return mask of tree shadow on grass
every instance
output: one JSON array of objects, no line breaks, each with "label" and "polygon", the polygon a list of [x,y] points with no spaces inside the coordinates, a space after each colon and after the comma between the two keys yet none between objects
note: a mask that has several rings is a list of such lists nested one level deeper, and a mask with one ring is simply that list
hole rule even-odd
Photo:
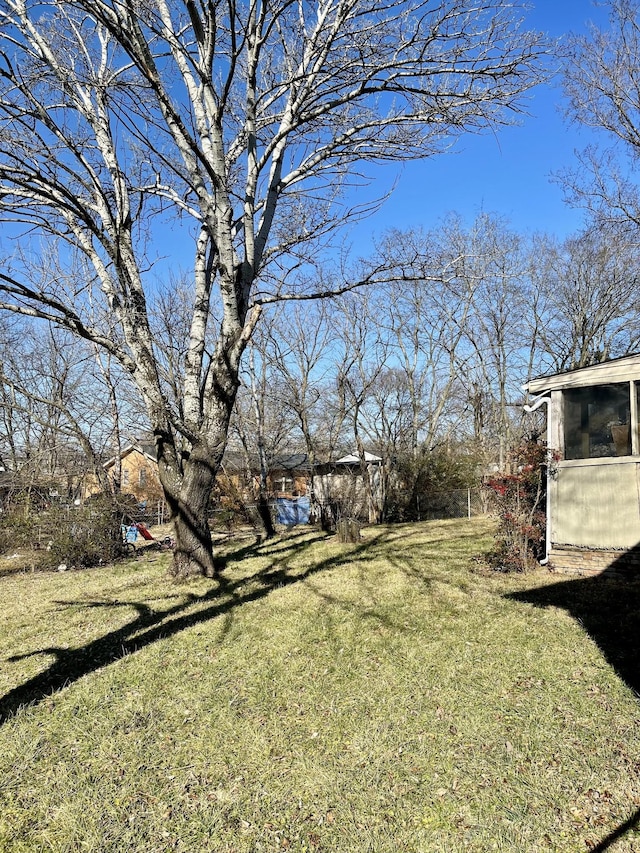
[{"label": "tree shadow on grass", "polygon": [[178,634],[187,629],[233,611],[242,605],[265,598],[276,589],[302,582],[309,577],[355,559],[385,537],[382,533],[338,554],[311,564],[303,569],[292,568],[290,562],[315,545],[319,537],[288,537],[284,548],[280,542],[272,555],[271,544],[245,546],[227,555],[227,565],[249,556],[263,553],[273,558],[266,567],[253,574],[232,580],[219,576],[215,586],[201,595],[186,593],[179,604],[164,610],[156,610],[144,602],[58,602],[62,604],[101,608],[132,607],[136,615],[124,625],[78,648],[46,647],[8,659],[15,661],[42,654],[51,655],[55,658],[48,668],[0,697],[0,725],[12,718],[22,706],[37,704],[84,676],[100,669],[159,640]]},{"label": "tree shadow on grass", "polygon": [[[640,620],[640,575],[629,568],[640,555],[640,544],[624,554],[600,575],[567,579],[549,585],[506,595],[507,598],[541,607],[556,607],[564,609],[577,620],[598,646],[619,677],[640,697],[640,633],[638,629]],[[588,848],[593,853],[603,853],[640,824],[640,809],[597,844]]]},{"label": "tree shadow on grass", "polygon": [[640,823],[640,808],[628,820],[624,822],[594,846],[589,847],[589,853],[603,853],[611,848],[611,846],[624,837],[629,832],[637,827]]}]

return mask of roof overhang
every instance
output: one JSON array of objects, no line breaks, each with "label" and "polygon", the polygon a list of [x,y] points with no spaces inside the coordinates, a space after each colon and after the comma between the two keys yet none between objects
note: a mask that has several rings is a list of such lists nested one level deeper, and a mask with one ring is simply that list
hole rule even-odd
[{"label": "roof overhang", "polygon": [[640,354],[632,355],[553,375],[540,377],[531,380],[522,387],[532,395],[539,395],[551,391],[613,383],[617,383],[640,380]]},{"label": "roof overhang", "polygon": [[[361,458],[356,454],[348,454],[335,462],[335,464],[358,464],[361,462]],[[364,452],[364,462],[382,462],[382,458],[366,451]]]}]

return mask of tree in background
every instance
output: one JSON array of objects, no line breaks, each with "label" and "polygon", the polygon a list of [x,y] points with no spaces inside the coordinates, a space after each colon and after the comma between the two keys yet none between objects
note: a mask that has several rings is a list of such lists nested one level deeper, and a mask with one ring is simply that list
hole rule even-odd
[{"label": "tree in background", "polygon": [[521,237],[510,229],[507,223],[496,215],[482,214],[467,229],[458,221],[449,226],[452,254],[458,259],[455,272],[461,286],[470,293],[470,306],[464,331],[465,344],[459,348],[458,373],[467,402],[472,411],[474,438],[479,451],[497,463],[500,471],[505,469],[509,447],[520,437],[522,411],[521,376],[528,374],[536,335],[534,317],[530,307],[530,283]]},{"label": "tree in background", "polygon": [[47,327],[44,334],[30,322],[22,321],[0,332],[0,416],[4,427],[0,435],[0,451],[5,467],[12,472],[16,487],[28,490],[31,485],[46,485],[67,501],[79,497],[85,487],[98,486],[109,492],[114,484],[107,478],[103,465],[107,457],[120,453],[120,428],[123,421],[130,424],[133,413],[127,409],[125,388],[126,380],[117,369],[113,370],[103,353],[96,353],[91,345],[54,326]]},{"label": "tree in background", "polygon": [[640,276],[640,254],[636,240],[616,226],[606,226],[602,222],[590,224],[581,232],[559,245],[547,237],[535,240],[535,262],[530,266],[536,297],[535,303],[537,348],[539,352],[539,362],[548,360],[550,369],[558,372],[583,367],[636,351],[640,342],[640,295],[638,291]]},{"label": "tree in background", "polygon": [[[542,40],[520,27],[516,8],[497,0],[472,7],[464,0],[418,0],[248,4],[155,0],[142,4],[110,0],[42,3],[7,0],[0,9],[0,216],[24,247],[22,257],[6,257],[0,275],[1,308],[49,320],[102,347],[121,363],[141,394],[156,442],[160,479],[175,525],[174,570],[180,575],[215,572],[206,508],[226,444],[229,421],[237,392],[240,360],[266,302],[310,294],[299,271],[337,227],[363,214],[362,207],[350,206],[343,192],[358,180],[362,164],[425,157],[445,149],[460,132],[496,126],[521,105],[521,95],[538,80]],[[189,327],[177,404],[170,400],[154,340],[150,312],[149,269],[173,229],[191,250]],[[29,256],[39,253],[39,239],[63,243],[62,260],[82,256],[94,271],[83,287],[75,289],[32,279]],[[387,278],[384,270],[362,269],[336,288]],[[106,304],[116,329],[102,324],[92,307]],[[323,294],[336,289],[335,280],[319,281]]]},{"label": "tree in background", "polygon": [[567,191],[569,200],[590,210],[598,222],[615,223],[633,231],[640,225],[640,197],[633,173],[640,159],[640,5],[637,0],[609,0],[601,5],[609,8],[609,27],[603,30],[593,25],[586,36],[574,36],[567,41],[564,58],[564,85],[569,104],[567,110],[570,118],[602,133],[610,147],[590,146],[579,156],[579,166],[560,175]]},{"label": "tree in background", "polygon": [[[379,300],[377,323],[386,330],[398,381],[406,385],[407,402],[402,406],[411,417],[410,432],[403,436],[403,440],[409,441],[412,456],[417,457],[422,447],[432,448],[441,437],[442,431],[451,428],[451,421],[447,422],[452,392],[458,380],[462,346],[465,340],[474,287],[456,274],[460,259],[457,246],[452,246],[450,239],[450,220],[446,220],[440,227],[426,233],[419,229],[403,232],[392,229],[384,237],[380,251],[398,270],[398,279],[392,285],[392,298]],[[402,276],[405,269],[413,271],[413,279]]]},{"label": "tree in background", "polygon": [[[266,538],[272,538],[276,532],[270,506],[269,479],[273,459],[280,452],[286,452],[291,446],[292,424],[282,400],[283,396],[273,349],[274,337],[278,336],[276,317],[272,315],[264,319],[248,344],[248,351],[240,374],[241,384],[232,419],[232,432],[238,438],[244,459],[247,478],[255,482],[254,495],[257,510]],[[257,463],[258,474],[254,479],[255,459]]]},{"label": "tree in background", "polygon": [[[386,423],[387,438],[392,421],[396,424],[404,415],[389,397],[384,413],[381,413],[375,391],[382,383],[387,385],[387,391],[391,390],[392,380],[385,383],[385,376],[390,379],[387,366],[391,354],[388,337],[382,324],[375,292],[369,291],[364,299],[351,294],[341,299],[336,320],[336,332],[340,339],[339,349],[340,357],[337,374],[337,391],[343,412],[345,433],[353,439],[353,451],[358,458],[369,522],[378,524],[384,516],[389,467],[388,444],[378,441]],[[365,455],[372,450],[385,453],[374,483],[371,468]]]},{"label": "tree in background", "polygon": [[[309,497],[312,508],[315,508],[314,479],[319,461],[327,462],[338,447],[341,421],[340,405],[336,406],[335,390],[331,381],[334,329],[328,303],[324,301],[283,306],[278,316],[278,323],[270,330],[270,343],[273,355],[273,365],[280,392],[281,411],[289,414],[297,434],[301,436],[300,444],[306,454],[309,467]],[[320,506],[320,520],[322,527],[328,527],[328,521],[324,516],[324,507]]]}]

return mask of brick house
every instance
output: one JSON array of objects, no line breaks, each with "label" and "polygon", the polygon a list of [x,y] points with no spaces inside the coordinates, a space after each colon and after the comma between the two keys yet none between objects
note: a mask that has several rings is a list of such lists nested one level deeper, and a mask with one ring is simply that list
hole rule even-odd
[{"label": "brick house", "polygon": [[[162,490],[159,479],[155,448],[152,444],[130,444],[122,450],[120,455],[121,471],[121,484],[120,488],[122,493],[134,495],[136,499],[140,504],[156,502],[163,498]],[[105,463],[104,467],[108,477],[113,480],[116,469],[116,458],[113,457]]]}]

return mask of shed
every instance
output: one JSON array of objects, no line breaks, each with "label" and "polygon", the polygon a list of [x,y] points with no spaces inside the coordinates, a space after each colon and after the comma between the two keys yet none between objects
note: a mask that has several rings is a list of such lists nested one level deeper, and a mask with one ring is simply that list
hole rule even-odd
[{"label": "shed", "polygon": [[524,387],[533,397],[528,410],[547,405],[547,445],[555,459],[549,466],[547,508],[547,559],[556,570],[582,574],[595,574],[614,566],[616,571],[640,572],[640,353],[594,365],[531,380]]},{"label": "shed", "polygon": [[382,458],[365,450],[364,455],[364,464],[368,472],[370,495],[365,489],[362,460],[357,453],[350,453],[334,461],[317,466],[313,479],[313,489],[316,500],[323,507],[333,507],[338,516],[361,518],[374,521],[375,512],[381,513],[384,502],[384,486],[381,474]]}]

